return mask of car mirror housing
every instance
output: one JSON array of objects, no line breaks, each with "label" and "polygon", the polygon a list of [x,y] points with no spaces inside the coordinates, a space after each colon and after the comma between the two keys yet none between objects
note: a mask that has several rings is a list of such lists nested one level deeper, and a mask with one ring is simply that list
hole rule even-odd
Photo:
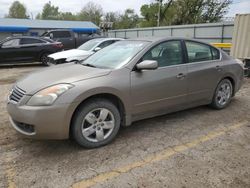
[{"label": "car mirror housing", "polygon": [[141,62],[136,65],[136,69],[139,70],[154,70],[158,68],[158,62],[154,60],[145,60]]},{"label": "car mirror housing", "polygon": [[94,52],[96,52],[102,49],[100,47],[96,47],[94,50]]}]

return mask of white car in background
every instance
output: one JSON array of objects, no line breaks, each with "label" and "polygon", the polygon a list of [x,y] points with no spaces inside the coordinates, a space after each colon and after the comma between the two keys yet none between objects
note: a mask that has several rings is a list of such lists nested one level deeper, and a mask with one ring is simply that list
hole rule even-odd
[{"label": "white car in background", "polygon": [[48,65],[53,64],[60,64],[68,62],[79,61],[86,59],[87,57],[104,48],[118,41],[122,40],[124,39],[118,38],[97,38],[88,41],[83,44],[76,49],[73,49],[59,52],[51,54],[48,57]]}]

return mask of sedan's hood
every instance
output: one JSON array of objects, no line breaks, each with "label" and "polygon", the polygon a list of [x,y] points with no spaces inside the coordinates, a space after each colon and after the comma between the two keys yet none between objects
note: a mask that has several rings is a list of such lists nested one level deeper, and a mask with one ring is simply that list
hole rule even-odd
[{"label": "sedan's hood", "polygon": [[22,89],[26,91],[26,94],[31,95],[42,89],[47,87],[53,85],[61,83],[71,83],[82,80],[91,79],[91,78],[103,76],[108,74],[112,71],[108,69],[102,69],[89,67],[78,64],[69,63],[69,64],[58,65],[43,69],[43,70],[31,73],[17,82],[17,86]]},{"label": "sedan's hood", "polygon": [[89,55],[93,53],[91,51],[87,51],[76,49],[71,49],[73,50],[68,50],[55,53],[49,55],[48,57],[53,58],[55,60],[62,59],[66,59],[71,57],[82,56]]}]

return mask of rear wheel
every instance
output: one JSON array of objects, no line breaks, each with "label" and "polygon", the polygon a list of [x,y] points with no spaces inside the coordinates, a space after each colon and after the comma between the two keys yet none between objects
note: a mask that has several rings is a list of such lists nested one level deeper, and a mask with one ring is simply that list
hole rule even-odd
[{"label": "rear wheel", "polygon": [[41,63],[47,66],[50,66],[49,59],[48,57],[49,53],[43,53],[40,57],[40,62],[43,62]]},{"label": "rear wheel", "polygon": [[107,100],[103,99],[95,99],[97,100],[92,100],[86,103],[80,107],[76,113],[73,118],[72,129],[71,129],[73,137],[77,143],[84,147],[89,148],[94,148],[99,147],[105,145],[109,143],[114,139],[117,134],[119,130],[121,121],[119,112],[117,108],[114,104]]},{"label": "rear wheel", "polygon": [[211,106],[217,109],[222,109],[226,107],[230,102],[232,97],[233,91],[233,89],[231,81],[227,79],[223,79],[218,85],[214,94],[213,100],[211,104]]}]

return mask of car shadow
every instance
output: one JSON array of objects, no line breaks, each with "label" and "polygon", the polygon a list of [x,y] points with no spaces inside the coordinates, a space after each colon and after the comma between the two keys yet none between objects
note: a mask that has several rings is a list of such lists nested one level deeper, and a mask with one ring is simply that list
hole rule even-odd
[{"label": "car shadow", "polygon": [[23,68],[28,67],[26,68],[31,67],[44,67],[44,65],[39,62],[34,62],[36,63],[26,63],[20,64],[22,63],[18,64],[5,64],[7,65],[3,64],[2,66],[0,63],[0,69],[13,68]]},{"label": "car shadow", "polygon": [[[64,140],[36,140],[25,138],[18,134],[22,143],[17,144],[21,147],[26,147],[27,150],[29,150],[29,147],[36,148],[35,150],[39,153],[39,156],[53,153],[53,155],[62,155],[73,152],[84,151],[88,153],[98,153],[108,149],[113,150],[115,146],[118,150],[118,147],[124,144],[124,142],[128,143],[132,140],[138,140],[137,135],[145,134],[144,132],[155,129],[159,129],[160,130],[170,128],[174,129],[179,126],[177,122],[181,119],[184,121],[193,115],[197,116],[201,116],[206,113],[210,113],[217,110],[215,110],[207,106],[202,106],[189,109],[168,114],[138,121],[134,122],[131,126],[125,127],[121,127],[116,139],[111,143],[105,146],[99,148],[91,149],[87,149],[80,146],[72,139]],[[235,105],[239,106],[242,102],[238,99],[234,98],[231,102],[227,109],[230,111]],[[216,112],[222,112],[220,109]],[[170,122],[171,126],[167,124]]]}]

